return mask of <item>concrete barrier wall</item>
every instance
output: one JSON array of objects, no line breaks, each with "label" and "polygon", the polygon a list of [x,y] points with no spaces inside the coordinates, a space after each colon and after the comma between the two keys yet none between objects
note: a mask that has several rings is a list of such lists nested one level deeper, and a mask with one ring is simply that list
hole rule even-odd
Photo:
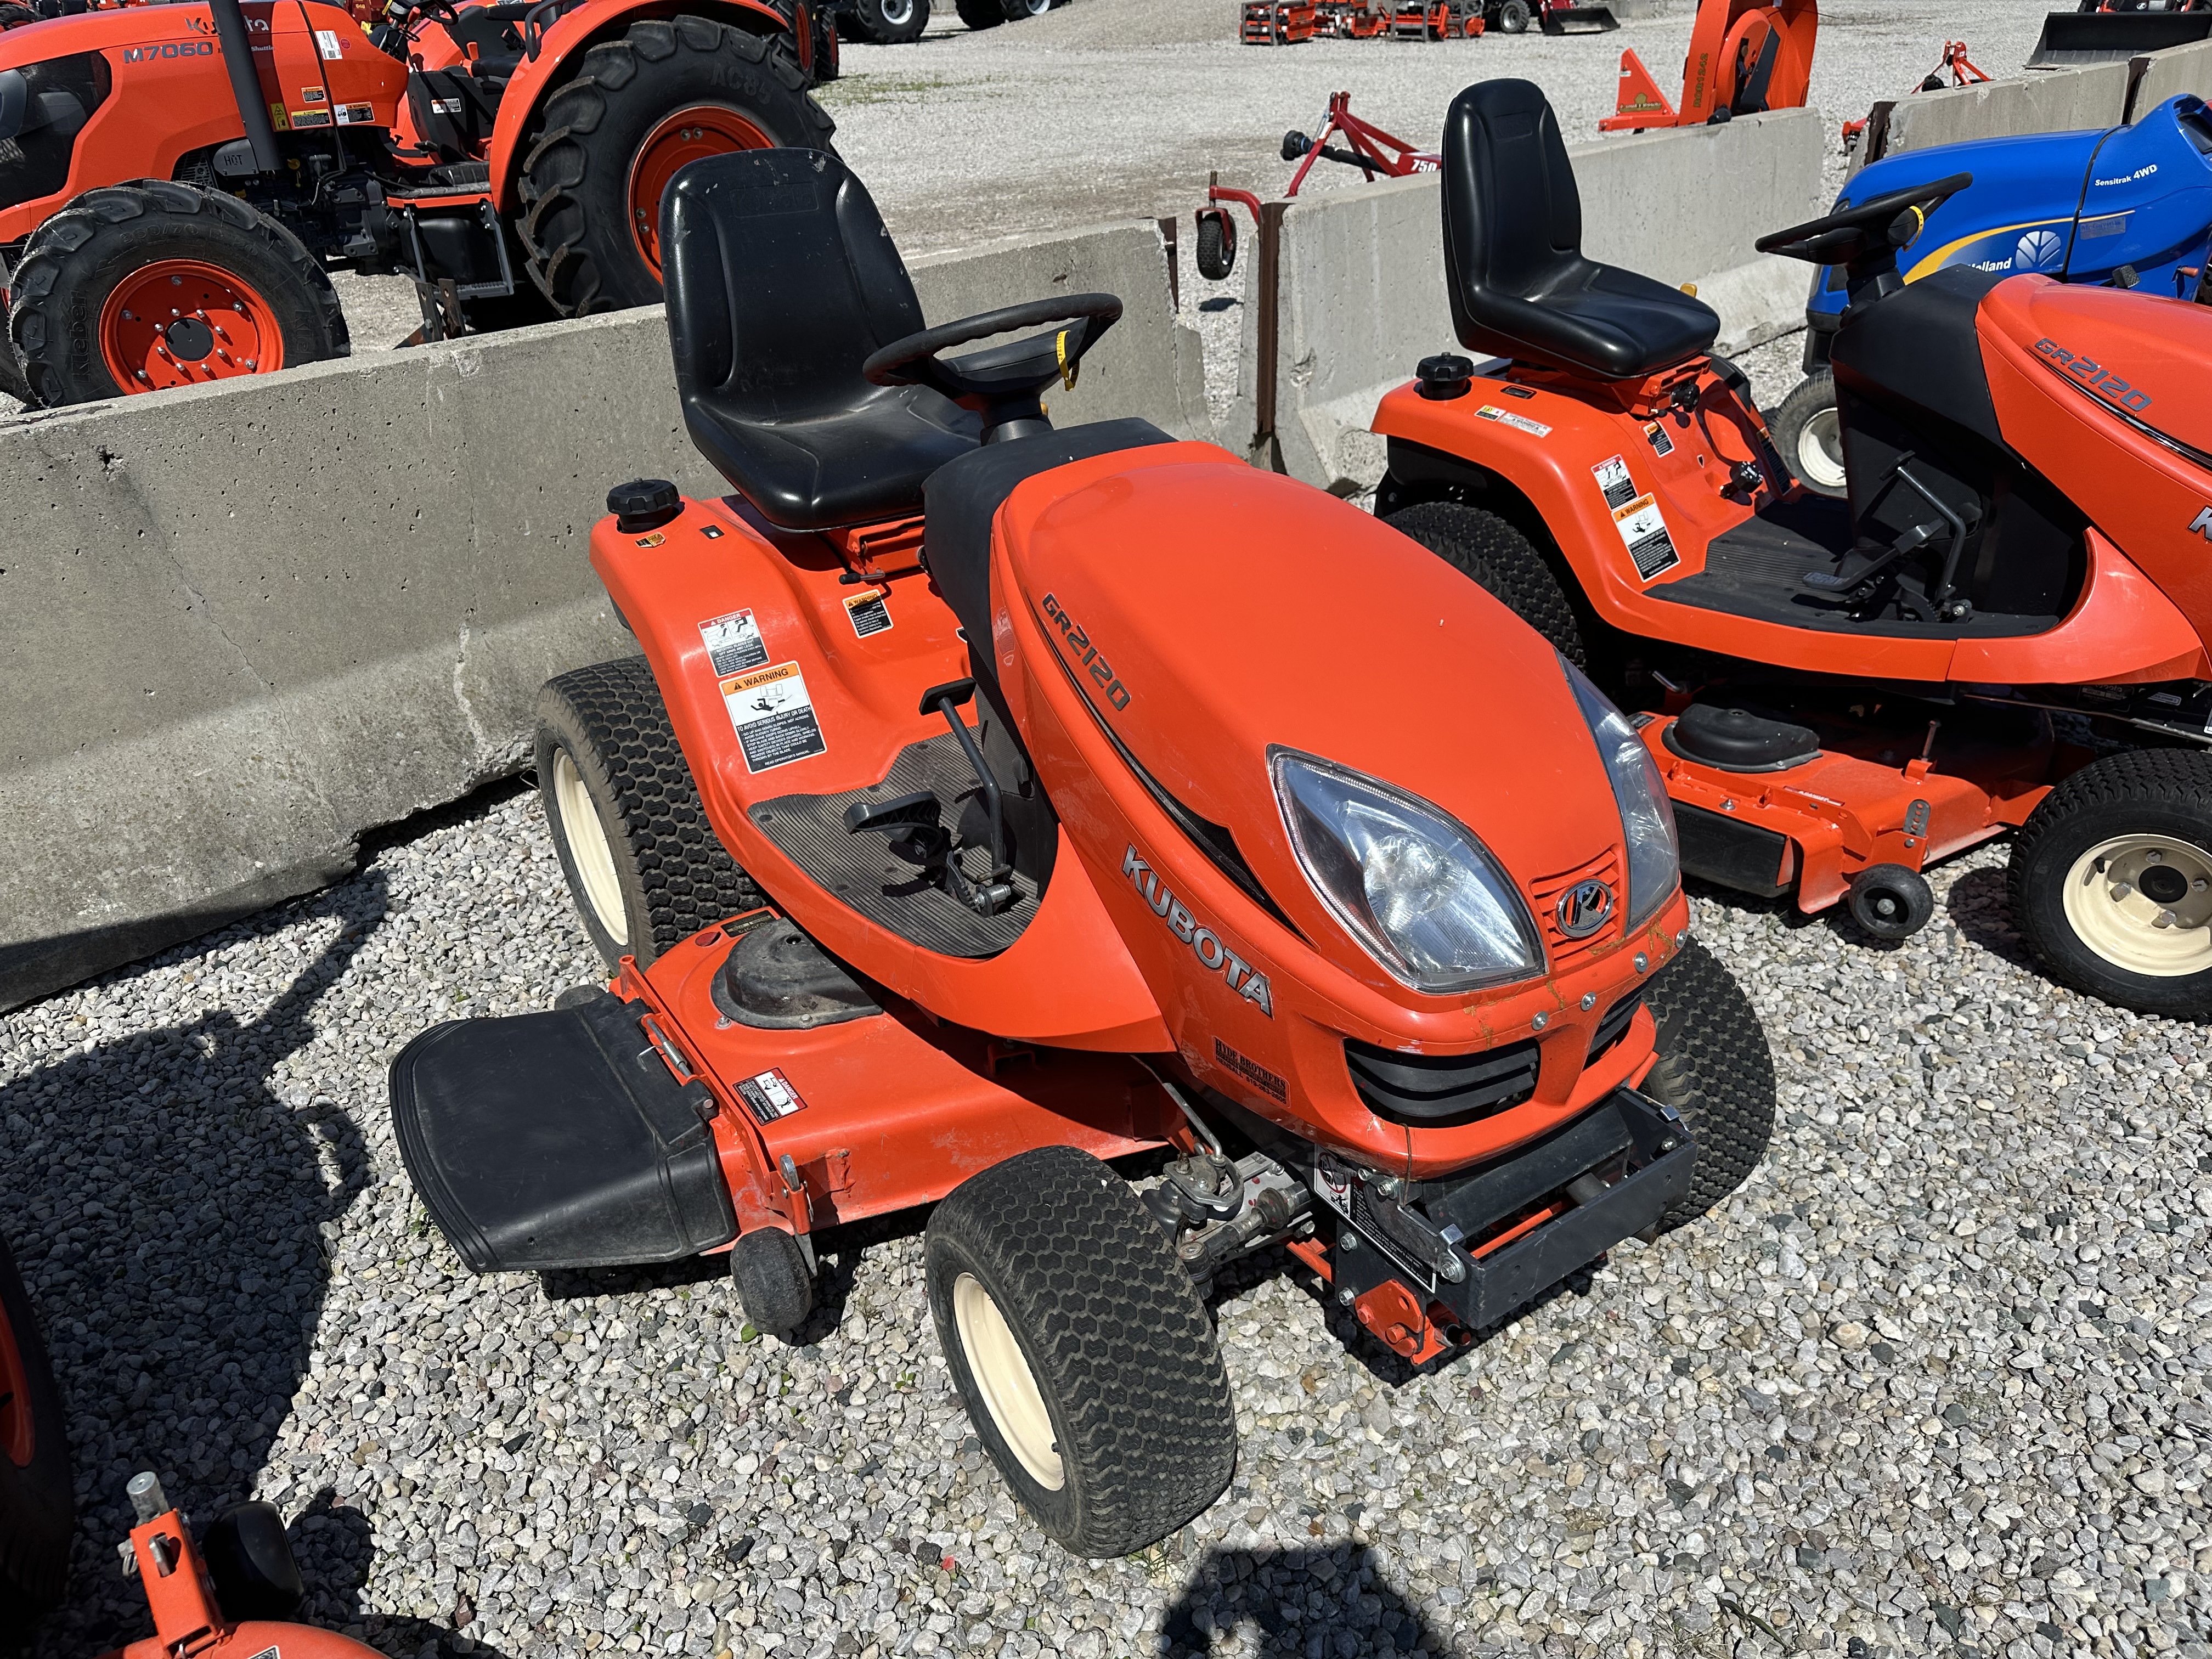
[{"label": "concrete barrier wall", "polygon": [[[586,562],[587,537],[610,484],[636,475],[670,477],[692,494],[726,488],[692,452],[674,398],[665,320],[655,308],[0,423],[0,518],[10,532],[0,567],[0,1007],[8,1007],[325,882],[351,867],[359,836],[527,764],[535,692],[551,674],[632,650]],[[1129,310],[1054,408],[1066,421],[1139,415],[1184,436],[1209,436],[1196,335],[1172,319],[1158,228],[1150,222],[916,261],[914,278],[935,323],[1053,293],[1116,291]]]},{"label": "concrete barrier wall", "polygon": [[2127,118],[2131,121],[2173,96],[2187,93],[2212,101],[2212,40],[2197,44],[2170,49],[2130,60],[2130,67],[2135,76]]},{"label": "concrete barrier wall", "polygon": [[1912,94],[1896,100],[1889,112],[1883,155],[1976,139],[2111,127],[2126,119],[2130,66],[2126,62],[2111,62],[2074,69],[2039,70],[1977,85]]},{"label": "concrete barrier wall", "polygon": [[[1407,378],[1421,356],[1456,348],[1442,271],[1440,179],[1430,175],[1301,198],[1288,208],[1282,225],[1274,445],[1260,443],[1258,307],[1247,305],[1238,392],[1224,438],[1310,482],[1340,490],[1370,487],[1382,472],[1382,446],[1366,429],[1380,396]],[[1722,350],[1739,350],[1801,325],[1808,277],[1802,264],[1757,254],[1756,237],[1817,215],[1826,123],[1806,108],[1742,118],[1728,124],[1605,140],[1572,149],[1589,256],[1674,283],[1693,283],[1723,317]]]}]

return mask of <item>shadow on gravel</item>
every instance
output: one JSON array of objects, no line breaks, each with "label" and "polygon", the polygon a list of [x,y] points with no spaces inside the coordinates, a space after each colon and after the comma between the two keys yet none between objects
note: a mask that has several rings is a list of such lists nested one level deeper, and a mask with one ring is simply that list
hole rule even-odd
[{"label": "shadow on gravel", "polygon": [[310,1595],[298,1615],[299,1621],[335,1630],[355,1630],[359,1638],[394,1659],[452,1659],[468,1655],[507,1659],[501,1650],[465,1633],[478,1612],[463,1598],[448,1612],[447,1622],[386,1613],[362,1607],[358,1590],[368,1580],[375,1553],[373,1522],[362,1510],[338,1503],[325,1488],[287,1529]]},{"label": "shadow on gravel", "polygon": [[322,1226],[342,1215],[368,1180],[368,1158],[354,1124],[335,1103],[295,1087],[295,1103],[278,1097],[268,1082],[276,1065],[313,1038],[313,1009],[386,915],[385,884],[376,873],[234,927],[223,939],[263,940],[306,918],[334,917],[343,925],[321,953],[251,1024],[222,1009],[103,1043],[0,1087],[0,1199],[33,1301],[40,1306],[70,1421],[80,1513],[69,1601],[42,1626],[40,1652],[70,1659],[146,1633],[149,1621],[140,1589],[118,1572],[113,1548],[132,1523],[124,1484],[136,1470],[157,1471],[172,1501],[204,1522],[248,1494],[305,1371],[328,1279]]},{"label": "shadow on gravel", "polygon": [[1952,922],[1969,943],[2014,965],[2040,974],[2040,970],[2013,926],[2005,869],[1983,868],[1965,872],[1952,884],[1946,900],[1946,909]]},{"label": "shadow on gravel", "polygon": [[1336,1654],[1340,1634],[1352,1634],[1358,1652],[1442,1655],[1448,1650],[1410,1602],[1383,1578],[1370,1549],[1350,1543],[1298,1549],[1211,1550],[1165,1614],[1157,1651],[1164,1659],[1206,1655],[1236,1644],[1242,1632],[1256,1631],[1259,1653],[1266,1659],[1304,1659],[1309,1653]]}]

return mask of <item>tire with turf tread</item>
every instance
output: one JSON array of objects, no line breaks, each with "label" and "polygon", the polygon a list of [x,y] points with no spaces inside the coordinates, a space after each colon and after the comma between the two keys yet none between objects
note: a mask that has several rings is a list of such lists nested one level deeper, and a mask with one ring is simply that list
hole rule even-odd
[{"label": "tire with turf tread", "polygon": [[[0,1344],[11,1343],[21,1370],[21,1395],[0,1407],[0,1632],[27,1638],[33,1622],[62,1599],[74,1528],[74,1484],[64,1411],[29,1299],[4,1240],[0,1242]],[[18,1464],[11,1449],[18,1425],[28,1429],[28,1462]],[[0,1352],[0,1383],[6,1382],[7,1355]]]},{"label": "tire with turf tread", "polygon": [[76,198],[32,234],[12,274],[7,322],[10,341],[34,402],[54,408],[124,395],[100,349],[102,308],[118,283],[149,264],[171,258],[194,260],[217,268],[251,286],[266,303],[283,343],[284,368],[349,355],[350,339],[338,298],[321,265],[291,230],[227,193],[166,180],[145,179],[90,190]]},{"label": "tire with turf tread", "polygon": [[1237,1425],[1228,1380],[1206,1310],[1159,1227],[1121,1176],[1086,1152],[1049,1146],[1018,1155],[963,1182],[932,1213],[925,1241],[925,1280],[939,1343],[978,1437],[1037,1526],[1073,1553],[1097,1559],[1126,1555],[1166,1537],[1210,1505],[1227,1486],[1236,1463]]},{"label": "tire with turf tread", "polygon": [[[2013,923],[2051,978],[2118,1007],[2180,1019],[2212,1019],[2212,966],[2191,967],[2203,957],[2207,891],[2194,884],[2212,879],[2212,754],[2191,750],[2134,750],[2104,757],[2065,778],[2033,811],[2012,848],[2008,878]],[[2094,877],[2111,874],[2117,860],[2097,856],[2114,847],[2156,849],[2175,894],[2161,894],[2138,869],[2130,900],[2113,898],[2114,885]],[[2158,926],[2157,916],[2170,907],[2185,927]]]},{"label": "tire with turf tread", "polygon": [[640,656],[574,670],[548,683],[538,696],[536,757],[541,799],[564,876],[591,940],[611,969],[627,953],[645,967],[673,945],[716,922],[759,906],[761,893],[723,847],[708,820],[649,666]]},{"label": "tire with turf tread", "polygon": [[849,19],[854,39],[882,45],[909,43],[919,39],[926,30],[931,14],[930,0],[850,0],[840,15],[841,19]]},{"label": "tire with turf tread", "polygon": [[1840,435],[1837,422],[1837,399],[1832,372],[1824,368],[1805,378],[1785,398],[1769,422],[1769,434],[1774,446],[1797,479],[1815,494],[1835,499],[1845,498],[1848,491],[1840,451]]},{"label": "tire with turf tread", "polygon": [[1662,1217],[1661,1229],[1670,1231],[1703,1215],[1741,1185],[1765,1154],[1773,1127],[1776,1084],[1770,1048],[1757,1012],[1732,973],[1693,938],[1646,984],[1643,995],[1656,1022],[1656,1060],[1640,1088],[1680,1114],[1698,1148],[1689,1192]]},{"label": "tire with turf tread", "polygon": [[1450,501],[1430,501],[1412,503],[1388,518],[1387,522],[1472,579],[1530,626],[1574,665],[1587,670],[1590,663],[1575,611],[1550,566],[1524,535],[1504,520],[1485,510]]},{"label": "tire with turf tread", "polygon": [[526,136],[520,191],[525,210],[518,226],[532,279],[562,316],[576,316],[659,302],[662,284],[633,228],[629,190],[633,162],[647,140],[670,115],[695,105],[731,109],[775,145],[829,149],[836,125],[811,98],[790,45],[690,14],[668,20],[635,22],[621,38],[590,47],[576,75],[549,94]]},{"label": "tire with turf tread", "polygon": [[1000,0],[955,0],[956,9],[963,22],[971,30],[981,30],[998,27],[1006,21],[1006,15]]}]

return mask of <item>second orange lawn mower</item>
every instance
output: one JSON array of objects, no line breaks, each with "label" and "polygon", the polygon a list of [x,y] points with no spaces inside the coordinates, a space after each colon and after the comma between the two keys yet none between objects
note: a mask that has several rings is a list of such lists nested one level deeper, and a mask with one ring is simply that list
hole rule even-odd
[{"label": "second orange lawn mower", "polygon": [[1463,91],[1447,118],[1443,172],[1446,283],[1460,343],[1490,362],[1433,358],[1376,414],[1390,454],[1377,510],[1511,605],[1598,678],[1661,703],[1642,730],[1668,782],[1690,872],[1814,912],[1841,902],[1877,938],[1904,939],[1933,915],[1925,866],[2014,830],[2009,878],[2014,923],[2051,975],[2120,1006],[2185,1018],[2212,1016],[2212,412],[2199,388],[2212,362],[2212,307],[1956,265],[1904,284],[1896,256],[1971,175],[1920,181],[1760,240],[1760,250],[1841,270],[1850,298],[1832,349],[1848,500],[1805,491],[1775,453],[1741,370],[1710,352],[1719,319],[1692,295],[1582,256],[1577,186],[1555,118],[1535,85],[1498,80]]},{"label": "second orange lawn mower", "polygon": [[416,1192],[470,1267],[495,1273],[649,1261],[726,1249],[751,1322],[794,1337],[808,1321],[817,1261],[848,1223],[932,1205],[923,1255],[936,1331],[977,1434],[1036,1523],[1072,1551],[1116,1556],[1164,1537],[1223,1491],[1236,1457],[1235,1413],[1203,1291],[1229,1261],[1279,1246],[1346,1322],[1417,1364],[1445,1356],[1621,1239],[1687,1222],[1742,1182],[1766,1146],[1774,1102],[1769,1053],[1753,1008],[1726,970],[1688,937],[1666,796],[1643,744],[1589,682],[1495,600],[1352,505],[1132,419],[1054,431],[1042,410],[1121,312],[1112,295],[1060,295],[927,329],[907,275],[861,184],[829,154],[770,150],[700,162],[678,176],[663,218],[677,384],[692,437],[735,493],[690,501],[655,480],[621,486],[592,536],[592,562],[645,654],[562,676],[544,691],[538,773],[564,872],[614,978],[536,1014],[441,1024],[408,1046],[391,1072],[395,1129]]}]

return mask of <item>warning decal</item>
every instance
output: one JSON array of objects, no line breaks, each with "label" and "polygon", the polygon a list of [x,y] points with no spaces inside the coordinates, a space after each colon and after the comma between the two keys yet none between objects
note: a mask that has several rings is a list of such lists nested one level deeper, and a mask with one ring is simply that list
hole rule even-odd
[{"label": "warning decal", "polygon": [[737,1082],[736,1090],[758,1122],[764,1127],[804,1109],[805,1103],[780,1069],[771,1069]]},{"label": "warning decal", "polygon": [[1547,436],[1552,428],[1547,425],[1522,416],[1502,410],[1493,405],[1485,405],[1476,410],[1477,418],[1504,424],[1536,437]]},{"label": "warning decal", "polygon": [[1629,503],[1637,495],[1624,459],[1616,455],[1592,468],[1593,474],[1609,507],[1617,509]]},{"label": "warning decal", "polygon": [[1644,429],[1650,442],[1656,453],[1662,457],[1673,453],[1674,446],[1662,422],[1655,421],[1646,425]]},{"label": "warning decal", "polygon": [[720,681],[720,690],[750,770],[757,773],[826,752],[826,744],[798,664],[789,662]]},{"label": "warning decal", "polygon": [[844,599],[843,603],[857,637],[864,638],[889,629],[894,625],[888,611],[886,592],[876,590]]},{"label": "warning decal", "polygon": [[718,677],[742,673],[765,665],[768,655],[757,625],[750,610],[741,610],[728,615],[700,623],[699,630]]},{"label": "warning decal", "polygon": [[1680,562],[1653,495],[1645,494],[1615,507],[1612,516],[1641,577],[1647,581]]}]

